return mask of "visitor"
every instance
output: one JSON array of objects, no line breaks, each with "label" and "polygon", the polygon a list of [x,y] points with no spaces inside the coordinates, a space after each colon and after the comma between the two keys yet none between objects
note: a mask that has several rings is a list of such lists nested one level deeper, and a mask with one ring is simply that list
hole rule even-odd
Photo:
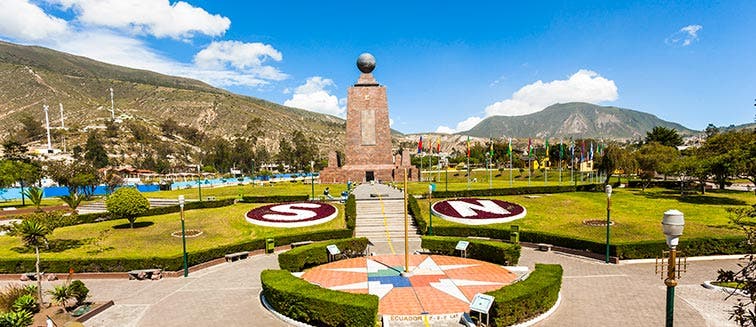
[{"label": "visitor", "polygon": [[330,195],[330,191],[329,187],[326,187],[323,194],[324,194],[325,197],[330,200],[335,199]]}]

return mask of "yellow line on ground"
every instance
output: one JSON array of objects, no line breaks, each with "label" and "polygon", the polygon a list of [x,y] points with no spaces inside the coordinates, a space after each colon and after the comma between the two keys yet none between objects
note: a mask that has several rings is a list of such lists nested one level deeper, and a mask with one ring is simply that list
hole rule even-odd
[{"label": "yellow line on ground", "polygon": [[427,315],[423,315],[423,322],[425,327],[430,327],[429,320],[428,322],[428,317]]},{"label": "yellow line on ground", "polygon": [[[376,192],[381,208],[381,213],[383,217],[384,226],[385,228],[385,232],[389,247],[390,250],[392,255],[395,255],[396,253],[393,246],[388,228],[387,218],[385,214],[385,209],[380,192]],[[375,186],[373,185],[372,187],[375,192]]]}]

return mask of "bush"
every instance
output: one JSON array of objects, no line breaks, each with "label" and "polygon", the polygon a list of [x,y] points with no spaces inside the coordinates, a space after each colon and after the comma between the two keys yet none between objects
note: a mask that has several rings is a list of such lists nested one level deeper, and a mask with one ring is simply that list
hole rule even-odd
[{"label": "bush", "polygon": [[[67,273],[71,267],[80,272],[123,272],[138,269],[157,268],[169,271],[179,271],[183,266],[182,256],[180,254],[173,257],[166,257],[116,258],[92,258],[84,257],[76,259],[46,259],[40,263],[41,269],[47,272]],[[265,245],[265,239],[253,239],[238,243],[220,246],[213,248],[188,252],[188,262],[190,266],[210,261],[214,259],[221,258],[226,254],[231,253],[263,249]],[[284,245],[296,242],[309,240],[314,241],[348,238],[352,236],[352,231],[345,229],[337,229],[282,236],[275,239],[277,245]],[[0,258],[0,273],[22,273],[34,270],[35,258]]]},{"label": "bush", "polygon": [[32,295],[36,294],[36,287],[33,293],[29,293],[23,286],[16,284],[9,284],[0,291],[0,312],[8,312],[13,311],[13,306],[17,299],[25,295]]},{"label": "bush", "polygon": [[243,196],[240,202],[247,203],[275,203],[290,202],[307,201],[310,197],[307,195],[274,195],[272,196]]},{"label": "bush", "polygon": [[71,294],[76,300],[76,305],[80,305],[84,303],[88,296],[89,290],[82,281],[78,280],[74,280],[68,286]]},{"label": "bush", "polygon": [[328,253],[326,247],[332,244],[336,245],[343,254],[347,256],[353,256],[364,253],[367,247],[368,242],[367,238],[353,238],[330,240],[324,242],[320,242],[298,247],[286,252],[279,254],[278,258],[281,269],[297,272],[315,266],[328,262]]},{"label": "bush", "polygon": [[39,312],[39,304],[34,296],[26,294],[21,296],[15,300],[12,306],[13,311],[26,311],[31,313],[35,313]]},{"label": "bush", "polygon": [[32,313],[25,311],[17,311],[15,312],[9,312],[4,314],[0,314],[0,327],[25,327],[30,326],[33,322],[33,317]]},{"label": "bush", "polygon": [[421,234],[427,234],[427,223],[423,218],[421,214],[421,210],[418,203],[416,198],[413,196],[408,196],[407,207],[406,209],[409,215],[412,217],[415,224]]},{"label": "bush", "polygon": [[[222,207],[229,206],[234,204],[234,199],[220,199],[222,200],[204,201],[200,201],[186,202],[184,209],[185,211],[190,210]],[[78,215],[78,216],[74,224],[94,223],[97,220],[111,220],[113,215],[107,211],[103,213],[95,213]],[[150,208],[140,216],[142,217],[160,215],[178,212],[180,212],[180,205],[172,205],[174,206],[156,207]]]},{"label": "bush", "polygon": [[563,269],[560,265],[535,264],[535,269],[528,278],[520,282],[506,286],[494,291],[485,293],[496,297],[491,310],[491,316],[494,326],[506,326],[527,321],[549,310],[557,302],[561,286]]},{"label": "bush", "polygon": [[346,225],[349,230],[354,230],[356,226],[357,211],[356,206],[356,199],[354,195],[350,194],[345,204],[345,215]]},{"label": "bush", "polygon": [[427,249],[435,253],[454,256],[457,243],[461,240],[469,241],[469,245],[467,249],[467,257],[502,265],[516,265],[519,260],[521,248],[519,244],[514,244],[497,241],[481,240],[465,238],[451,237],[427,236],[423,236],[421,246],[423,249]]},{"label": "bush", "polygon": [[116,217],[121,218],[127,218],[130,224],[131,228],[133,228],[133,224],[136,218],[144,214],[150,207],[149,201],[136,188],[124,187],[117,190],[106,199],[106,203],[107,211],[111,213]]},{"label": "bush", "polygon": [[264,270],[261,274],[263,293],[268,303],[279,313],[298,321],[317,326],[357,326],[372,327],[376,326],[379,299],[376,295],[356,294],[331,290],[317,286],[294,276],[290,272],[283,270]]}]

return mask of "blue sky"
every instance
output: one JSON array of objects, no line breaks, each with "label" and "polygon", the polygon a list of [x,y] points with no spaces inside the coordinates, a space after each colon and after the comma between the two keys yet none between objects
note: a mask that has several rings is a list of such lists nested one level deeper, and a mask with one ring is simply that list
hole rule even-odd
[{"label": "blue sky", "polygon": [[756,2],[744,1],[663,3],[611,1],[575,1],[514,4],[503,2],[434,2],[272,1],[64,0],[3,0],[0,16],[0,38],[17,43],[41,45],[122,65],[195,78],[237,93],[344,117],[346,88],[357,80],[356,57],[363,52],[371,52],[377,58],[376,79],[387,87],[393,127],[405,133],[466,130],[488,115],[518,115],[537,111],[556,102],[583,101],[641,110],[698,130],[710,123],[725,125],[753,122],[756,91]]}]

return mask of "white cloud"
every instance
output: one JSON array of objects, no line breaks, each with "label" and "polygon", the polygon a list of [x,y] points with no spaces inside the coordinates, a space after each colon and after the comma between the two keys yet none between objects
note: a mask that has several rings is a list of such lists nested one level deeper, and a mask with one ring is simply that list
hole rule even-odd
[{"label": "white cloud", "polygon": [[665,41],[667,44],[678,45],[685,47],[690,45],[699,39],[698,32],[704,27],[701,25],[689,25],[684,27],[683,27],[678,31],[669,36]]},{"label": "white cloud", "polygon": [[435,132],[440,133],[452,134],[454,133],[468,130],[472,128],[483,120],[482,118],[475,116],[466,119],[458,123],[455,128],[451,128],[447,126],[439,126]]},{"label": "white cloud", "polygon": [[315,76],[307,79],[306,83],[296,88],[291,99],[286,100],[283,105],[287,106],[294,107],[316,112],[328,114],[343,117],[345,112],[346,108],[339,105],[343,102],[334,95],[332,95],[326,90],[329,86],[334,88],[335,84],[331,79],[323,78],[319,76]]},{"label": "white cloud", "polygon": [[3,0],[3,7],[0,11],[0,35],[21,40],[35,40],[47,38],[65,32],[67,28],[67,24],[65,20],[46,14],[41,8],[27,0]]},{"label": "white cloud", "polygon": [[555,103],[574,102],[587,102],[594,103],[616,100],[618,96],[617,87],[614,82],[603,77],[591,70],[581,69],[565,80],[556,80],[544,83],[540,80],[521,88],[513,94],[511,98],[491,104],[485,108],[486,116],[502,115],[507,116],[516,116],[529,114],[540,111],[546,107]]},{"label": "white cloud", "polygon": [[230,26],[230,19],[217,14],[213,15],[202,9],[181,1],[171,4],[169,0],[47,0],[59,4],[65,9],[72,8],[77,14],[77,20],[86,25],[114,28],[140,34],[148,34],[159,38],[166,37],[177,39],[189,38],[198,33],[210,36],[222,36]]},{"label": "white cloud", "polygon": [[[524,86],[512,94],[510,98],[491,104],[485,108],[485,116],[515,116],[531,114],[542,110],[550,105],[557,103],[576,102],[583,102],[596,103],[616,100],[618,96],[617,87],[613,80],[609,80],[590,70],[581,69],[565,80],[556,80],[544,83],[540,80]],[[468,130],[483,120],[479,117],[473,116],[457,124],[454,129],[447,126],[439,126],[436,131],[440,133],[454,133]]]}]

